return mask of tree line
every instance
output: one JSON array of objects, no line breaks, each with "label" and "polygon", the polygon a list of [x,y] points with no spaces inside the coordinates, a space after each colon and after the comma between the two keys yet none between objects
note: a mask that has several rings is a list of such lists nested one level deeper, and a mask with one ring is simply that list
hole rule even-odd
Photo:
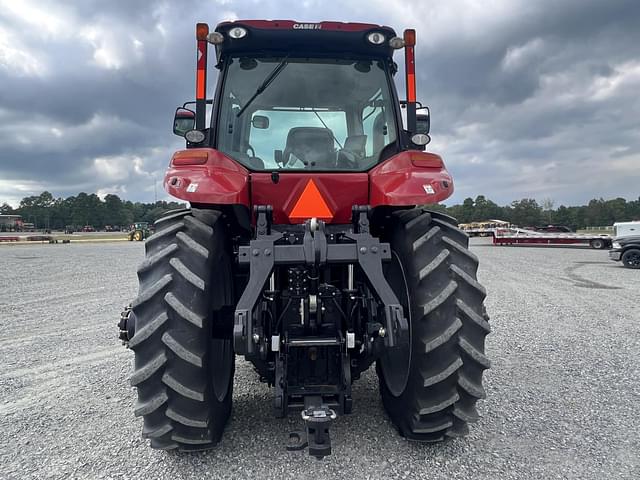
[{"label": "tree line", "polygon": [[429,208],[442,212],[454,217],[461,223],[477,222],[492,219],[503,220],[522,227],[530,227],[548,225],[562,225],[570,227],[574,230],[598,226],[610,226],[617,222],[640,220],[640,196],[637,200],[629,201],[621,197],[604,201],[602,198],[590,200],[587,205],[575,206],[569,206],[561,205],[554,209],[554,201],[550,199],[544,199],[539,203],[534,199],[527,198],[511,202],[508,206],[500,206],[480,194],[474,199],[470,197],[466,198],[463,203],[447,207],[443,205],[430,205]]},{"label": "tree line", "polygon": [[89,194],[82,192],[77,195],[64,198],[54,198],[50,192],[44,191],[40,195],[24,197],[15,209],[6,203],[0,204],[0,214],[15,215],[21,215],[23,222],[34,224],[36,229],[62,230],[67,228],[80,229],[87,225],[97,229],[103,229],[107,226],[125,228],[135,222],[153,222],[166,211],[186,207],[185,203],[160,201],[153,203],[146,203],[126,201],[113,194],[108,194],[102,200],[97,194]]},{"label": "tree line", "polygon": [[[468,197],[462,203],[450,206],[429,204],[428,208],[442,212],[454,217],[461,223],[465,223],[495,219],[507,221],[520,226],[563,225],[576,229],[592,226],[609,226],[616,222],[635,220],[640,220],[640,199],[629,201],[623,198],[605,200],[601,198],[591,200],[587,205],[554,207],[554,202],[550,199],[543,200],[539,203],[534,199],[527,198],[515,201],[505,206],[501,206],[479,194],[475,199]],[[79,228],[88,225],[100,230],[107,226],[127,226],[135,222],[153,222],[167,210],[186,207],[184,203],[160,201],[153,203],[134,202],[123,200],[114,194],[108,194],[102,199],[96,194],[81,193],[65,198],[54,198],[52,194],[46,191],[39,195],[25,197],[15,209],[6,203],[0,204],[0,214],[12,214],[21,215],[24,222],[32,223],[39,229],[63,229],[69,226]]]}]

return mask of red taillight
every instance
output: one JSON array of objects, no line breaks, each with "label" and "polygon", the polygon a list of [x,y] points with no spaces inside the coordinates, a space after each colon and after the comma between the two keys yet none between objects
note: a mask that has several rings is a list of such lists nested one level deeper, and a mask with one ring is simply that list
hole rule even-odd
[{"label": "red taillight", "polygon": [[432,153],[422,152],[410,152],[410,158],[413,165],[417,167],[426,168],[435,168],[442,169],[444,165],[442,158],[438,155]]},{"label": "red taillight", "polygon": [[208,152],[204,151],[192,150],[186,150],[177,152],[173,155],[172,162],[173,165],[199,165],[207,163],[208,157]]}]

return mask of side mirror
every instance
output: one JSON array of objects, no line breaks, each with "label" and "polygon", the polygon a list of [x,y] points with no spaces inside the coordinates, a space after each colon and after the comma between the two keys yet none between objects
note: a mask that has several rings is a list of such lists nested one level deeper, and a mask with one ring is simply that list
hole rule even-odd
[{"label": "side mirror", "polygon": [[416,114],[416,131],[412,133],[411,140],[413,144],[419,146],[421,150],[424,150],[425,146],[429,143],[431,139],[428,134],[430,130],[430,112],[428,107],[421,107],[420,110],[424,112]]},{"label": "side mirror", "polygon": [[430,131],[430,112],[428,107],[424,107],[424,108],[420,110],[424,110],[424,112],[418,113],[416,116],[416,132],[413,133],[422,134],[428,134]]},{"label": "side mirror", "polygon": [[274,159],[277,164],[283,166],[283,151],[278,149],[276,150],[274,150]]},{"label": "side mirror", "polygon": [[257,129],[268,129],[269,127],[269,118],[265,116],[257,115],[256,115],[252,118],[251,123],[252,121],[252,126]]},{"label": "side mirror", "polygon": [[179,136],[184,137],[187,132],[193,130],[195,127],[195,113],[191,110],[184,108],[177,108],[174,116],[173,133]]}]

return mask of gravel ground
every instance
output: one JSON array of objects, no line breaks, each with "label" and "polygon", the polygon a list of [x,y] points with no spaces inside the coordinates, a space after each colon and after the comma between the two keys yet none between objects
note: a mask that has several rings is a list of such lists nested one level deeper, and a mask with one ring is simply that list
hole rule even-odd
[{"label": "gravel ground", "polygon": [[494,365],[485,377],[488,399],[478,405],[482,416],[467,438],[436,445],[410,444],[398,436],[382,410],[374,372],[368,372],[354,387],[354,414],[339,419],[332,430],[334,454],[320,463],[305,453],[284,451],[287,432],[301,425],[297,419],[278,420],[271,416],[271,391],[257,380],[247,363],[239,361],[236,375],[233,416],[220,446],[208,453],[182,454],[152,451],[140,436],[141,421],[133,417],[134,392],[128,385],[133,356],[116,341],[116,323],[121,307],[137,293],[135,269],[144,254],[141,243],[0,246],[0,364],[0,479],[95,478],[195,479],[204,478],[301,478],[314,475],[320,478],[452,478],[639,479],[640,379],[640,274],[608,260],[606,252],[586,249],[514,247],[494,247],[477,240],[472,247],[481,260],[480,278],[489,291],[487,305],[493,328],[486,347]]}]

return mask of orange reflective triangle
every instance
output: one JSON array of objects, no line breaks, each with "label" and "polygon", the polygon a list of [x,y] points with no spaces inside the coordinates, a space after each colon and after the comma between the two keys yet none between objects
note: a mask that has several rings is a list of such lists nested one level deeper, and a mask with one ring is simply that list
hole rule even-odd
[{"label": "orange reflective triangle", "polygon": [[304,189],[289,215],[289,219],[305,219],[316,218],[325,220],[329,220],[333,218],[333,214],[313,180],[314,179],[310,179]]}]

